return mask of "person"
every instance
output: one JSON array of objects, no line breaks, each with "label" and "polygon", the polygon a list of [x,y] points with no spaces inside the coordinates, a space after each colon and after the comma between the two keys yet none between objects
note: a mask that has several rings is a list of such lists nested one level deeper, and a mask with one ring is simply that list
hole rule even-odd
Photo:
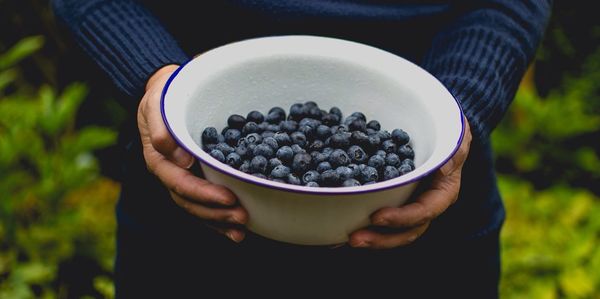
[{"label": "person", "polygon": [[[118,298],[170,297],[228,297],[236,295],[276,294],[280,297],[333,293],[339,296],[365,294],[371,297],[388,292],[409,298],[497,298],[500,271],[499,234],[504,218],[503,205],[497,188],[489,136],[507,109],[540,41],[550,14],[552,2],[547,0],[425,1],[392,1],[324,0],[319,1],[269,0],[240,0],[191,2],[169,1],[53,0],[52,5],[56,14],[72,32],[78,43],[125,94],[123,105],[138,113],[121,133],[123,156],[116,162],[122,165],[122,190],[117,209],[118,230],[115,269],[116,294]],[[457,154],[420,186],[423,190],[414,201],[404,206],[383,208],[372,215],[370,226],[350,234],[348,243],[338,248],[292,245],[266,239],[245,230],[243,226],[250,217],[230,191],[202,179],[192,156],[176,144],[165,127],[159,109],[160,94],[169,76],[192,55],[231,42],[254,37],[287,34],[309,34],[347,39],[379,47],[413,61],[438,78],[459,101],[467,120],[465,135]]]}]

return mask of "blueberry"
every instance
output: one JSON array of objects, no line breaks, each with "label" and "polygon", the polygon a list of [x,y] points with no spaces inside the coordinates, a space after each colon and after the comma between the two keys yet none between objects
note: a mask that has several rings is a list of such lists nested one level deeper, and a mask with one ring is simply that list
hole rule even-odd
[{"label": "blueberry", "polygon": [[350,163],[350,159],[348,155],[345,151],[340,149],[336,149],[331,153],[329,157],[329,161],[333,167],[345,166],[349,164]]},{"label": "blueberry", "polygon": [[[312,107],[308,109],[308,111],[307,116],[314,119],[320,119],[321,117],[321,112],[319,108],[317,107]],[[306,103],[305,106],[306,107],[307,107]]]},{"label": "blueberry", "polygon": [[287,177],[291,172],[289,167],[283,165],[279,165],[275,167],[274,167],[272,171],[271,172],[271,177],[276,178],[282,179],[287,178]]},{"label": "blueberry", "polygon": [[385,163],[384,157],[383,157],[379,155],[375,155],[371,157],[370,158],[368,162],[368,166],[372,167],[378,170],[383,170]]},{"label": "blueberry", "polygon": [[245,138],[246,143],[249,144],[261,144],[263,139],[262,136],[257,133],[250,133],[252,134],[248,134]]},{"label": "blueberry", "polygon": [[295,173],[303,173],[309,170],[309,169],[311,165],[312,159],[310,155],[306,153],[299,153],[294,156],[292,163],[292,168]]},{"label": "blueberry", "polygon": [[307,143],[307,139],[304,133],[300,132],[295,132],[290,135],[293,144],[299,145],[299,146],[303,148],[306,147]]},{"label": "blueberry", "polygon": [[320,173],[325,172],[323,171],[331,170],[332,168],[331,164],[329,162],[325,161],[318,164],[316,170],[317,171]]},{"label": "blueberry", "polygon": [[383,179],[385,180],[389,180],[397,177],[400,175],[399,171],[396,167],[392,166],[386,166],[383,172]]},{"label": "blueberry", "polygon": [[348,127],[350,131],[358,131],[365,132],[366,130],[366,124],[364,120],[360,119],[357,119],[348,124]]},{"label": "blueberry", "polygon": [[368,137],[367,143],[364,149],[371,153],[377,151],[377,150],[380,146],[381,142],[380,138],[376,135],[372,135]]},{"label": "blueberry", "polygon": [[355,112],[350,115],[352,116],[362,120],[366,122],[366,117],[363,113],[359,112]]},{"label": "blueberry", "polygon": [[240,131],[241,130],[233,129],[229,129],[224,133],[225,142],[230,145],[233,146],[237,145],[238,141],[241,137],[242,135]]},{"label": "blueberry", "polygon": [[316,102],[312,101],[307,101],[303,104],[307,107],[311,108],[315,107],[318,108],[318,104]]},{"label": "blueberry", "polygon": [[273,137],[276,141],[279,146],[282,146],[291,145],[292,143],[290,136],[285,132],[277,132]]},{"label": "blueberry", "polygon": [[411,170],[414,170],[415,168],[414,160],[406,158],[408,159],[404,159],[401,164],[403,165],[405,164],[409,166],[410,166]]},{"label": "blueberry", "polygon": [[413,169],[409,166],[411,165],[405,164],[401,164],[401,165],[398,169],[399,175],[403,175],[412,171]]},{"label": "blueberry", "polygon": [[205,145],[210,144],[216,144],[218,141],[218,134],[217,130],[213,127],[208,127],[203,130],[201,137],[202,143],[203,144]]},{"label": "blueberry", "polygon": [[246,117],[246,120],[249,122],[253,122],[257,124],[262,123],[264,120],[264,115],[260,112],[255,110],[250,112],[249,112]]},{"label": "blueberry", "polygon": [[312,153],[311,151],[311,156],[313,164],[313,165],[317,165],[328,160],[329,159],[329,155],[317,151],[313,151]]},{"label": "blueberry", "polygon": [[383,141],[381,148],[388,153],[393,153],[397,151],[397,145],[391,140],[387,140]]},{"label": "blueberry", "polygon": [[305,184],[309,182],[318,182],[320,179],[320,173],[314,170],[310,170],[308,171],[302,175],[302,182]]},{"label": "blueberry", "polygon": [[256,156],[251,160],[250,164],[250,168],[251,172],[258,173],[262,173],[262,174],[266,173],[268,162],[268,161],[265,157],[261,156]]},{"label": "blueberry", "polygon": [[267,179],[267,176],[263,175],[265,174],[259,173],[253,173],[252,175],[256,177],[262,178],[263,179]]},{"label": "blueberry", "polygon": [[304,134],[307,140],[312,140],[314,137],[314,130],[312,127],[308,126],[301,126],[298,130],[298,132],[300,132]]},{"label": "blueberry", "polygon": [[297,130],[298,126],[298,124],[296,121],[292,120],[288,120],[286,121],[282,121],[280,124],[281,130],[290,134]]},{"label": "blueberry", "polygon": [[364,184],[368,182],[374,182],[378,181],[379,178],[377,169],[374,169],[376,168],[370,166],[366,166],[361,170],[360,175],[359,174],[360,179],[363,183]]},{"label": "blueberry", "polygon": [[335,107],[332,107],[329,111],[330,114],[335,114],[333,115],[339,116],[337,117],[341,120],[343,116],[343,115],[340,109],[339,108],[334,106]]},{"label": "blueberry", "polygon": [[276,112],[272,112],[268,114],[265,121],[271,124],[277,124],[286,119],[284,118],[286,117],[281,117],[281,114]]},{"label": "blueberry", "polygon": [[318,151],[322,150],[325,146],[323,141],[316,139],[318,140],[315,140],[309,145],[308,150],[311,151]]},{"label": "blueberry", "polygon": [[377,133],[378,131],[375,130],[370,128],[367,128],[366,130],[366,134],[370,136]]},{"label": "blueberry", "polygon": [[414,159],[414,152],[411,146],[409,145],[403,145],[399,147],[397,152],[401,159]]},{"label": "blueberry", "polygon": [[350,116],[346,118],[343,122],[344,125],[348,125],[354,121],[358,119],[359,118],[352,116]]},{"label": "blueberry", "polygon": [[240,155],[235,152],[228,154],[227,157],[225,159],[226,164],[227,164],[232,167],[237,168],[241,165],[242,161],[242,159]]},{"label": "blueberry", "polygon": [[254,148],[253,153],[254,156],[264,156],[264,157],[269,159],[273,157],[274,157],[274,152],[272,148],[268,145],[263,143],[261,143]]},{"label": "blueberry", "polygon": [[297,144],[293,144],[292,146],[291,144],[291,148],[294,154],[295,155],[301,153],[306,153],[306,150],[305,150]]},{"label": "blueberry", "polygon": [[279,125],[271,124],[267,126],[267,131],[277,132],[281,130],[281,127]]},{"label": "blueberry", "polygon": [[347,148],[350,144],[350,138],[351,134],[349,133],[337,133],[332,135],[330,141],[330,145],[335,148]]},{"label": "blueberry", "polygon": [[331,128],[326,125],[320,125],[316,128],[315,133],[316,138],[318,138],[322,140],[324,140],[330,136],[331,136]]},{"label": "blueberry", "polygon": [[[352,177],[356,178],[359,177],[360,171],[359,165],[355,164],[352,163],[347,166],[352,172]],[[360,164],[363,165],[365,164]]]},{"label": "blueberry", "polygon": [[387,156],[387,152],[383,150],[377,150],[375,153],[375,155],[377,155],[381,156],[385,158]]},{"label": "blueberry", "polygon": [[268,122],[263,122],[258,124],[259,132],[261,132],[266,131],[269,124]]},{"label": "blueberry", "polygon": [[239,170],[245,173],[249,173],[250,171],[250,161],[246,160],[245,159],[239,167]]},{"label": "blueberry", "polygon": [[261,133],[261,136],[264,140],[264,138],[273,137],[275,133],[272,131],[265,131]]},{"label": "blueberry", "polygon": [[203,146],[203,149],[205,152],[209,152],[216,148],[217,144],[207,144]]},{"label": "blueberry", "polygon": [[335,149],[331,147],[325,147],[322,151],[322,153],[327,154],[325,155],[330,155]]},{"label": "blueberry", "polygon": [[375,120],[372,120],[368,122],[366,126],[368,127],[366,128],[374,129],[372,130],[379,131],[381,128],[381,126],[379,122]]},{"label": "blueberry", "polygon": [[225,160],[225,156],[223,152],[217,149],[213,149],[210,153],[210,157],[211,156],[220,162],[224,162]]},{"label": "blueberry", "polygon": [[355,131],[351,133],[351,143],[355,145],[365,146],[369,144],[369,136],[364,133],[364,132],[359,131]]},{"label": "blueberry", "polygon": [[377,134],[382,142],[388,140],[392,138],[391,134],[388,131],[384,130],[380,130],[382,131],[378,131]]},{"label": "blueberry", "polygon": [[224,138],[223,134],[218,134],[217,137],[217,142],[219,143],[223,143],[225,142],[225,138]]},{"label": "blueberry", "polygon": [[301,185],[302,183],[299,177],[292,173],[290,173],[287,177],[287,183],[294,185]]},{"label": "blueberry", "polygon": [[228,143],[219,143],[218,145],[217,143],[216,149],[220,151],[226,156],[235,151],[235,149],[227,144]]},{"label": "blueberry", "polygon": [[277,158],[286,163],[290,163],[292,160],[294,156],[294,153],[291,147],[287,146],[282,146],[282,147],[278,149],[276,154]]},{"label": "blueberry", "polygon": [[275,151],[280,148],[279,147],[277,140],[273,137],[267,137],[265,138],[264,138],[262,143],[267,145],[269,146]]},{"label": "blueberry", "polygon": [[320,176],[320,179],[319,184],[323,186],[331,187],[338,186],[340,181],[339,174],[334,170],[326,170],[328,171],[324,171]]},{"label": "blueberry", "polygon": [[231,128],[229,126],[225,126],[222,130],[220,134],[222,135],[229,129]]},{"label": "blueberry", "polygon": [[321,120],[324,124],[328,126],[339,125],[340,121],[340,117],[334,114],[328,113],[329,114],[325,114],[321,119]]},{"label": "blueberry", "polygon": [[338,174],[341,182],[351,178],[354,178],[354,171],[348,167],[346,166],[341,166],[335,169]]},{"label": "blueberry", "polygon": [[245,135],[249,135],[248,134],[261,132],[257,123],[253,122],[247,122],[242,129],[242,133]]},{"label": "blueberry", "polygon": [[[269,110],[267,115],[274,113],[278,114],[280,119],[280,121],[285,120],[286,116],[285,110],[280,107],[274,107]],[[277,123],[279,123],[278,121]]]},{"label": "blueberry", "polygon": [[271,158],[268,163],[267,170],[267,171],[271,171],[272,170],[276,167],[283,164],[281,160],[277,158]]},{"label": "blueberry", "polygon": [[350,187],[357,186],[361,186],[360,182],[357,180],[353,178],[349,178],[351,179],[344,180],[342,184],[343,187]]},{"label": "blueberry", "polygon": [[316,129],[320,124],[321,126],[321,121],[311,118],[303,118],[298,124],[299,127],[308,126],[313,127],[311,128]]},{"label": "blueberry", "polygon": [[245,124],[246,123],[246,119],[242,116],[240,115],[234,114],[230,116],[229,117],[227,121],[229,128],[241,130]]},{"label": "blueberry", "polygon": [[408,133],[401,129],[394,129],[392,132],[392,138],[397,144],[401,146],[407,144],[410,140]]},{"label": "blueberry", "polygon": [[388,153],[385,158],[386,165],[387,165],[395,167],[399,167],[401,163],[401,161],[398,155],[394,153]]},{"label": "blueberry", "polygon": [[296,120],[298,121],[305,117],[304,112],[304,105],[300,103],[294,103],[290,108],[290,112],[289,114],[292,120]]},{"label": "blueberry", "polygon": [[309,183],[305,184],[305,186],[310,187],[320,187],[320,185],[316,182],[307,182]]},{"label": "blueberry", "polygon": [[357,145],[352,145],[347,151],[347,153],[350,158],[353,162],[361,164],[361,163],[365,163],[367,162],[369,157],[361,147]]}]

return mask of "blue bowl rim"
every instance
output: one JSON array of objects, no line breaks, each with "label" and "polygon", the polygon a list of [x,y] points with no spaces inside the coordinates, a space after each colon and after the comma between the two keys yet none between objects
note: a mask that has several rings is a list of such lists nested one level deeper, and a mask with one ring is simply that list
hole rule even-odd
[{"label": "blue bowl rim", "polygon": [[[171,127],[167,119],[164,107],[165,97],[172,82],[186,65],[193,60],[202,56],[198,56],[190,59],[181,65],[171,74],[162,90],[160,102],[160,107],[162,118],[171,136],[175,139],[176,143],[206,165],[226,175],[250,184],[277,190],[302,194],[325,195],[348,195],[378,192],[403,186],[416,182],[436,171],[450,160],[458,150],[465,134],[465,120],[463,110],[460,103],[452,93],[448,91],[454,100],[460,112],[461,130],[456,146],[444,160],[429,170],[418,176],[409,180],[376,188],[371,188],[367,190],[346,190],[350,188],[339,187],[330,189],[340,189],[340,191],[331,191],[325,192],[319,191],[320,187],[306,187],[307,190],[299,190],[278,186],[269,180],[256,177],[255,181],[224,171],[220,165],[213,164],[212,162],[204,159],[197,155],[179,139]],[[426,70],[410,61],[405,59],[405,61],[414,65],[429,74],[439,82],[438,79]],[[270,35],[269,37],[262,37],[247,39],[250,40],[275,37]],[[278,37],[295,36],[301,36],[299,35],[284,35]],[[223,163],[217,162],[225,167],[231,167]],[[321,38],[330,38],[321,36],[313,36]],[[377,47],[378,50],[388,52]],[[390,54],[400,57],[401,56],[391,53]],[[373,187],[377,186],[376,182]],[[362,44],[371,47],[370,45]],[[442,84],[444,88],[448,89]]]}]

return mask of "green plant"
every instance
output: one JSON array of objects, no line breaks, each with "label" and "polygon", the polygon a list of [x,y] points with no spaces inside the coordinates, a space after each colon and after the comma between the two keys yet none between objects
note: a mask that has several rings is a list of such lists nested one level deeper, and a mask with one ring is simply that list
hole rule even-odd
[{"label": "green plant", "polygon": [[87,94],[86,86],[79,83],[70,84],[60,94],[48,85],[37,88],[20,79],[17,63],[39,49],[43,43],[42,37],[28,37],[0,56],[0,278],[0,298],[63,297],[74,295],[73,286],[68,283],[69,278],[61,274],[70,261],[77,257],[84,257],[98,265],[98,270],[93,273],[88,282],[92,291],[84,290],[80,295],[100,296],[101,292],[107,292],[106,281],[110,281],[110,273],[114,252],[113,238],[115,225],[111,211],[118,192],[117,184],[99,175],[98,164],[92,151],[114,144],[117,132],[106,128],[90,126],[77,129],[74,124],[77,110]]}]

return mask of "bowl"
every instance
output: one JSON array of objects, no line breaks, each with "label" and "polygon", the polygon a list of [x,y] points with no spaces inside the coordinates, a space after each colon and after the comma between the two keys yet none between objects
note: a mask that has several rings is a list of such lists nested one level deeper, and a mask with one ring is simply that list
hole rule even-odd
[{"label": "bowl", "polygon": [[[455,99],[437,79],[418,66],[398,56],[374,47],[346,40],[313,36],[276,36],[246,40],[225,45],[204,53],[181,66],[172,75],[164,88],[161,101],[161,109],[166,126],[179,144],[197,158],[206,179],[213,183],[225,186],[235,193],[250,215],[247,226],[250,231],[274,240],[301,245],[328,245],[346,242],[350,233],[369,224],[369,215],[381,207],[402,205],[407,201],[419,181],[445,163],[457,149],[463,134],[463,121],[461,108]],[[398,178],[365,186],[335,188],[298,186],[266,180],[244,173],[219,162],[201,149],[201,133],[205,127],[213,126],[219,131],[225,126],[227,117],[232,114],[245,115],[254,109],[264,113],[273,106],[279,106],[288,111],[292,103],[314,101],[325,110],[337,105],[346,116],[355,111],[363,112],[369,119],[377,119],[384,129],[402,128],[411,135],[410,143],[415,152],[415,170]]]}]

